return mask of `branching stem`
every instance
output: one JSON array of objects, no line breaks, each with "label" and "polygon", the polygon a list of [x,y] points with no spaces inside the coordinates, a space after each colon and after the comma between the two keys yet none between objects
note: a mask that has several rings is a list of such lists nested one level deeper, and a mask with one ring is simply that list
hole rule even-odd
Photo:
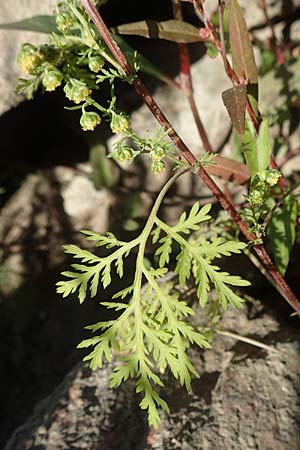
[{"label": "branching stem", "polygon": [[[185,43],[178,43],[178,50],[180,66],[180,83],[182,91],[186,96],[197,127],[198,132],[204,148],[206,152],[213,152],[213,149],[208,137],[205,129],[202,122],[195,100],[193,92],[193,85],[191,73],[191,68],[190,57],[188,47]],[[181,4],[180,0],[172,0],[173,8],[173,14],[176,20],[183,20]]]},{"label": "branching stem", "polygon": [[[138,94],[146,104],[154,116],[174,143],[182,156],[191,167],[197,162],[196,157],[190,151],[176,132],[153,98],[151,94],[141,80],[136,74],[123,53],[113,38],[110,32],[96,8],[91,0],[80,0],[98,31],[115,58],[122,68],[125,76],[134,77],[133,86]],[[200,166],[196,173],[209,188],[237,225],[247,240],[255,242],[256,236],[248,230],[248,226],[238,213],[232,203],[217,185],[204,168]],[[253,247],[259,258],[276,282],[277,289],[297,313],[300,316],[300,302],[295,295],[285,280],[278,271],[266,250],[262,244],[255,244]]]}]

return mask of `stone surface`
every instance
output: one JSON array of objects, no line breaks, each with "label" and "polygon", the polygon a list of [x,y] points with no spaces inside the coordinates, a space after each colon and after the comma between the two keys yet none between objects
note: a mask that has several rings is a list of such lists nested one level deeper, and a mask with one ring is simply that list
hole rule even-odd
[{"label": "stone surface", "polygon": [[[18,95],[13,91],[16,84],[16,80],[18,76],[24,76],[16,63],[16,56],[23,42],[30,42],[34,44],[40,44],[46,41],[47,37],[44,34],[12,30],[0,30],[0,90],[1,94],[0,99],[0,115],[7,111],[22,101],[23,97]],[[16,0],[13,2],[8,2],[2,1],[0,5],[0,23],[9,23],[14,22],[37,15],[42,15],[51,14],[53,11],[54,0],[47,0],[42,2],[38,0]]]},{"label": "stone surface", "polygon": [[[193,64],[192,71],[195,99],[202,120],[212,144],[216,148],[222,143],[227,133],[230,126],[230,121],[222,102],[221,93],[228,88],[230,88],[230,82],[226,75],[220,58],[212,59],[206,55]],[[187,101],[181,93],[167,86],[158,89],[155,93],[154,97],[159,105],[178,133],[191,150],[197,153],[203,148]],[[158,127],[157,123],[145,105],[132,115],[132,122],[134,129],[140,130],[157,129]]]},{"label": "stone surface", "polygon": [[145,416],[138,408],[138,401],[132,382],[118,389],[108,390],[108,379],[114,365],[106,365],[101,371],[91,372],[85,365],[80,365],[73,370],[53,395],[38,405],[33,416],[13,434],[4,450],[61,450],[65,449],[112,450],[211,450],[218,449],[239,450],[243,449],[276,450],[298,450],[300,445],[300,377],[299,333],[278,322],[265,311],[259,303],[251,301],[242,312],[228,311],[222,320],[221,327],[242,335],[250,336],[268,345],[270,350],[264,350],[237,340],[219,335],[215,340],[213,349],[203,352],[193,351],[193,358],[202,378],[193,382],[193,393],[189,395],[177,385],[167,380],[168,386],[166,397],[171,409],[171,415],[163,415],[160,427],[156,430],[147,428]]},{"label": "stone surface", "polygon": [[62,186],[61,190],[64,206],[65,213],[69,216],[73,226],[74,231],[79,231],[83,228],[93,230],[100,233],[105,233],[109,226],[109,209],[114,202],[112,193],[107,189],[96,190],[89,176],[90,168],[90,164],[85,164],[86,173],[77,173],[72,170],[60,167],[56,168],[55,172]]},{"label": "stone surface", "polygon": [[77,342],[84,337],[84,326],[94,321],[95,314],[101,314],[101,310],[97,302],[89,302],[82,308],[76,300],[63,300],[61,295],[55,293],[55,285],[61,277],[60,272],[67,268],[66,257],[62,246],[70,243],[88,247],[87,243],[78,231],[81,228],[91,228],[95,230],[105,232],[111,217],[108,211],[111,204],[112,195],[104,190],[99,192],[94,189],[86,174],[75,169],[59,167],[38,172],[25,178],[21,186],[0,211],[0,355],[0,372],[1,376],[0,391],[0,448],[2,449],[12,431],[30,415],[36,403],[55,388],[65,375],[80,359],[80,354],[76,349]]},{"label": "stone surface", "polygon": [[[47,255],[48,267],[55,267],[61,265],[63,261],[62,245],[70,241],[70,239],[80,240],[79,231],[84,228],[103,233],[107,231],[110,218],[109,209],[114,203],[114,198],[112,193],[105,189],[97,191],[94,187],[88,173],[80,172],[70,168],[58,167],[52,170],[42,171],[38,174],[28,176],[20,188],[0,212],[0,239],[4,252],[1,256],[1,265],[5,266],[8,278],[5,284],[0,287],[0,294],[14,291],[23,281],[23,275],[31,271],[32,276],[35,271],[34,266],[38,270],[40,264],[39,259],[44,258],[43,254]],[[30,254],[34,261],[27,255],[31,248]]]},{"label": "stone surface", "polygon": [[[262,0],[253,0],[250,2],[247,0],[239,0],[239,3],[243,10],[247,23],[250,28],[265,22],[265,17],[263,11],[261,7]],[[288,9],[296,8],[300,6],[300,0],[266,0],[267,11],[270,17],[274,17],[283,13]],[[218,0],[212,0],[210,1],[206,1],[204,7],[207,15],[210,16],[213,12],[217,10],[218,6]]]}]

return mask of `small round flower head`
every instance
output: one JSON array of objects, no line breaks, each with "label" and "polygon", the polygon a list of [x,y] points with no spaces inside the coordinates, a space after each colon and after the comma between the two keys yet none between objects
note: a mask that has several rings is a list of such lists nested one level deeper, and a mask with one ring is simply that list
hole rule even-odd
[{"label": "small round flower head", "polygon": [[65,93],[67,98],[77,104],[78,104],[84,101],[91,93],[91,91],[85,83],[79,80],[72,78],[65,84],[64,91]]},{"label": "small round flower head", "polygon": [[46,91],[53,91],[59,86],[60,86],[63,80],[63,75],[55,66],[49,65],[45,71],[44,74],[43,78],[42,83],[45,88]]},{"label": "small round flower head", "polygon": [[101,118],[98,113],[94,112],[83,112],[83,113],[80,120],[80,124],[84,131],[91,131],[95,129],[97,125],[99,125],[101,122]]},{"label": "small round flower head", "polygon": [[102,68],[104,64],[104,60],[101,57],[97,56],[90,56],[88,61],[88,65],[90,70],[95,73],[98,73],[101,68]]},{"label": "small round flower head", "polygon": [[249,202],[254,206],[262,206],[264,202],[263,197],[263,196],[260,190],[256,189],[255,189],[251,191],[249,195]]},{"label": "small round flower head", "polygon": [[37,72],[38,67],[40,66],[43,61],[43,56],[35,46],[25,43],[27,44],[23,44],[17,58],[17,61],[24,73],[29,74],[36,74]]},{"label": "small round flower head", "polygon": [[62,11],[61,11],[57,14],[56,19],[56,23],[57,27],[61,32],[65,32],[71,28],[74,24],[74,18],[70,13]]},{"label": "small round flower head", "polygon": [[95,40],[95,34],[93,30],[89,29],[83,29],[81,35],[82,35],[82,39],[85,45],[89,47],[93,48],[97,46],[97,44]]},{"label": "small round flower head", "polygon": [[129,119],[126,115],[113,113],[110,125],[112,132],[116,134],[120,132],[126,131],[129,127],[130,123]]},{"label": "small round flower head", "polygon": [[270,186],[274,186],[279,182],[277,181],[281,178],[281,174],[279,170],[273,169],[275,170],[268,170],[266,174],[266,183]]},{"label": "small round flower head", "polygon": [[156,160],[152,161],[151,169],[154,174],[158,174],[164,171],[166,166],[165,165],[164,161],[160,160]]},{"label": "small round flower head", "polygon": [[122,163],[126,162],[130,162],[133,160],[134,156],[134,150],[131,148],[127,146],[124,146],[115,153],[115,157],[118,161]]},{"label": "small round flower head", "polygon": [[162,159],[165,155],[165,149],[161,146],[155,146],[155,147],[150,153],[150,155],[153,161],[158,161]]}]

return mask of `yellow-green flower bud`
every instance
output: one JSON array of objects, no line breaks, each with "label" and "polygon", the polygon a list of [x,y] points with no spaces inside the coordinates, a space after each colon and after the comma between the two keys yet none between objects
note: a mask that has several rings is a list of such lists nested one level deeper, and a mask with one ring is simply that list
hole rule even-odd
[{"label": "yellow-green flower bud", "polygon": [[93,56],[89,57],[88,65],[90,70],[95,73],[98,73],[101,68],[102,68],[104,64],[104,60],[101,57],[97,56]]},{"label": "yellow-green flower bud", "polygon": [[37,72],[38,67],[40,66],[43,61],[43,56],[35,46],[25,43],[27,44],[23,44],[21,49],[17,57],[17,61],[24,73],[29,74],[36,74]]},{"label": "yellow-green flower bud", "polygon": [[165,165],[164,161],[160,160],[155,160],[152,162],[151,169],[154,174],[158,174],[164,171],[166,166]]},{"label": "yellow-green flower bud", "polygon": [[67,83],[64,88],[64,92],[65,92],[67,98],[77,104],[78,104],[84,101],[91,93],[91,91],[85,83],[79,80],[72,78],[67,82]]},{"label": "yellow-green flower bud", "polygon": [[134,150],[131,148],[127,146],[124,146],[116,152],[115,157],[118,161],[122,163],[132,161],[132,160],[134,157]]},{"label": "yellow-green flower bud", "polygon": [[255,176],[254,181],[255,181],[257,185],[259,182],[260,181],[264,183],[266,180],[266,171],[263,171],[258,173]]},{"label": "yellow-green flower bud", "polygon": [[80,124],[84,131],[91,131],[95,129],[97,125],[98,125],[101,123],[101,119],[98,113],[94,112],[84,112],[81,117],[80,122]]},{"label": "yellow-green flower bud", "polygon": [[112,132],[116,134],[120,132],[126,131],[129,128],[130,122],[128,117],[122,114],[116,114],[114,113],[111,120],[110,125]]},{"label": "yellow-green flower bud", "polygon": [[93,30],[89,29],[83,29],[82,34],[82,39],[85,45],[89,47],[93,48],[97,46],[97,44],[95,40],[95,34]]},{"label": "yellow-green flower bud", "polygon": [[54,66],[50,65],[51,66],[48,66],[44,73],[42,83],[45,88],[46,91],[53,91],[59,86],[60,86],[63,80],[63,75],[61,71],[59,70]]},{"label": "yellow-green flower bud", "polygon": [[264,202],[263,197],[263,196],[260,190],[255,189],[251,191],[249,195],[249,202],[254,206],[262,206]]},{"label": "yellow-green flower bud", "polygon": [[270,186],[274,186],[279,182],[277,181],[281,178],[281,174],[279,170],[273,169],[275,170],[270,170],[266,171],[266,183]]},{"label": "yellow-green flower bud", "polygon": [[64,32],[68,30],[73,26],[74,22],[74,18],[71,14],[67,12],[62,11],[58,13],[56,17],[56,24],[58,29],[62,32]]},{"label": "yellow-green flower bud", "polygon": [[160,146],[156,146],[150,153],[150,155],[153,161],[158,161],[162,159],[165,155],[165,150],[164,148]]}]

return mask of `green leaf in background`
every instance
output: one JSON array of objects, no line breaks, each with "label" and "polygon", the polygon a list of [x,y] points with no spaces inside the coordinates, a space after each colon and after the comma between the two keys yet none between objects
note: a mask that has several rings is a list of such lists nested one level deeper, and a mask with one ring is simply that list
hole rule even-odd
[{"label": "green leaf in background", "polygon": [[239,85],[227,90],[222,93],[223,102],[227,110],[233,125],[236,131],[241,135],[243,135],[245,130],[245,116],[247,101],[247,89],[245,85]]},{"label": "green leaf in background", "polygon": [[244,163],[243,148],[241,136],[236,132],[234,130],[233,136],[233,140],[231,150],[231,155],[234,161],[238,161],[239,162]]},{"label": "green leaf in background", "polygon": [[208,41],[205,41],[204,44],[206,46],[207,50],[207,54],[210,58],[215,59],[218,55],[219,53],[215,45],[212,43]]},{"label": "green leaf in background", "polygon": [[280,273],[284,276],[289,262],[290,253],[296,238],[296,232],[295,228],[296,224],[298,209],[298,203],[294,196],[290,195],[284,199],[283,203],[280,207],[276,208],[268,225],[267,230],[267,234],[269,238],[272,252],[277,267]]},{"label": "green leaf in background", "polygon": [[142,36],[148,38],[165,39],[173,42],[182,43],[198,42],[201,40],[198,28],[186,22],[179,20],[171,20],[160,22],[152,20],[145,20],[136,22],[124,24],[114,28],[114,31],[121,34]]},{"label": "green leaf in background", "polygon": [[276,57],[273,51],[266,49],[262,46],[260,49],[261,58],[261,62],[259,71],[261,76],[265,75],[267,73],[273,69],[275,69],[277,63],[276,61]]},{"label": "green leaf in background", "polygon": [[270,140],[268,120],[264,119],[260,125],[258,136],[250,119],[246,119],[245,126],[245,130],[244,134],[242,138],[243,150],[248,165],[250,169],[251,174],[252,178],[255,174],[265,171],[269,167],[269,163],[271,154],[271,144]]},{"label": "green leaf in background", "polygon": [[122,227],[127,231],[136,231],[139,227],[139,223],[137,219],[142,218],[144,213],[143,202],[143,198],[139,192],[135,192],[128,195],[124,200],[123,208],[123,212],[125,219],[123,223],[122,222]]},{"label": "green leaf in background", "polygon": [[0,29],[17,30],[30,31],[49,34],[54,32],[57,33],[59,32],[57,28],[56,23],[55,16],[49,15],[43,15],[39,16],[36,16],[16,22],[10,23],[0,24]]},{"label": "green leaf in background", "polygon": [[120,47],[123,52],[130,63],[132,66],[137,56],[140,69],[141,71],[157,78],[164,82],[168,82],[167,76],[154,65],[150,61],[140,54],[137,53],[122,37],[116,34],[113,34],[114,39]]},{"label": "green leaf in background", "polygon": [[[223,11],[223,30],[225,34],[229,32],[229,9],[228,5],[225,4]],[[212,14],[211,18],[211,22],[217,27],[219,27],[219,15],[218,11],[216,11]]]},{"label": "green leaf in background", "polygon": [[116,178],[112,170],[112,164],[111,160],[107,159],[105,147],[102,145],[96,145],[90,149],[90,161],[92,169],[92,180],[94,185],[97,190],[99,190],[105,187],[111,187],[116,184]]}]

